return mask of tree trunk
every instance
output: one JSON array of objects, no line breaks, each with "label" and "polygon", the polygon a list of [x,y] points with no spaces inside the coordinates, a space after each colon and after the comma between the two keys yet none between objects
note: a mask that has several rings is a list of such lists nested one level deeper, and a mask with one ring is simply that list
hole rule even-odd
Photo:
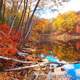
[{"label": "tree trunk", "polygon": [[2,12],[3,0],[0,0],[0,19],[2,19]]},{"label": "tree trunk", "polygon": [[27,31],[24,31],[24,33],[22,34],[24,34],[22,39],[19,45],[20,50],[21,49],[25,43],[32,29],[32,26],[31,25],[34,14],[39,4],[40,0],[38,0],[32,13],[32,14],[29,19],[27,24],[24,26],[26,26],[25,29],[26,30],[27,27],[28,30]]}]

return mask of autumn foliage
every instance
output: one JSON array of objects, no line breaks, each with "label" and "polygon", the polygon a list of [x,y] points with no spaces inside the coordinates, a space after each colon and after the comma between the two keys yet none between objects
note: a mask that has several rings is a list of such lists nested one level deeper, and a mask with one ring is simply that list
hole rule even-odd
[{"label": "autumn foliage", "polygon": [[78,18],[80,18],[78,14],[77,13],[72,11],[73,12],[68,12],[58,16],[55,20],[52,21],[53,27],[54,25],[56,29],[62,31],[69,30],[67,31],[72,31],[74,27],[74,26],[78,20]]},{"label": "autumn foliage", "polygon": [[13,29],[13,33],[9,34],[8,33],[10,29],[10,27],[6,24],[0,24],[0,56],[6,56],[11,57],[16,54],[17,50],[17,45],[18,43],[17,42],[19,37],[19,33],[17,33],[15,34]]},{"label": "autumn foliage", "polygon": [[[52,48],[53,52],[57,56],[61,59],[64,59],[64,61],[67,57],[67,60],[76,60],[80,57],[76,56],[78,57],[74,56],[79,54],[77,53],[79,52],[73,51],[74,50],[74,46],[69,47],[69,46],[64,47],[62,43],[61,46],[57,44],[59,44],[59,43],[56,38],[55,40],[54,37],[55,33],[59,32],[63,32],[63,33],[56,36],[55,37],[55,38],[60,35],[61,35],[62,39],[58,39],[61,40],[63,40],[64,42],[65,38],[66,37],[62,36],[65,31],[66,31],[65,35],[66,33],[68,36],[69,31],[72,31],[73,33],[73,29],[76,28],[76,24],[79,23],[80,19],[80,15],[74,12],[70,12],[68,13],[61,15],[60,15],[53,21],[52,19],[52,22],[48,20],[44,19],[39,19],[37,20],[36,18],[36,23],[35,23],[31,26],[33,27],[30,35],[28,39],[29,40],[28,43],[30,45],[30,49],[33,45],[33,47],[36,47],[36,55],[41,53],[45,54],[46,53],[47,55],[48,51],[48,48]],[[10,28],[11,27],[6,24],[0,24],[0,56],[4,56],[12,58],[16,58],[16,54],[18,50],[18,46],[20,38],[20,32],[17,31],[16,33],[14,28],[13,30],[12,30],[10,34],[8,34],[10,29]],[[24,58],[27,60],[33,61],[37,61],[37,59],[33,58],[32,55]],[[80,46],[78,43],[77,45],[78,49]],[[39,48],[43,49],[41,50],[37,49]],[[32,54],[34,53],[32,52],[31,52]],[[26,51],[27,53],[27,48]],[[69,39],[69,36],[68,37]]]}]

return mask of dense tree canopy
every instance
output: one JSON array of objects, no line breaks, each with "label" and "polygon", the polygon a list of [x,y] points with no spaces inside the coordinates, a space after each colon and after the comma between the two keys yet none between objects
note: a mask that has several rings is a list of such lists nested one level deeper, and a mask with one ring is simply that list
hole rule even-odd
[{"label": "dense tree canopy", "polygon": [[62,14],[64,15],[60,15],[53,21],[52,25],[53,23],[53,26],[55,26],[57,30],[65,31],[68,30],[69,31],[73,29],[74,28],[77,21],[78,16],[77,13],[73,12],[69,12],[67,13]]}]

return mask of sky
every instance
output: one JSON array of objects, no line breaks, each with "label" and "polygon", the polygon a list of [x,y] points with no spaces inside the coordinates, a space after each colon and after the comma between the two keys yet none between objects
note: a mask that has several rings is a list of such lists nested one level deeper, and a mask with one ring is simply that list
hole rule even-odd
[{"label": "sky", "polygon": [[[62,13],[70,11],[80,11],[80,0],[70,0],[68,3],[64,4],[64,6],[58,8],[59,12]],[[57,10],[56,12],[55,10],[54,13],[49,9],[45,9],[41,11],[40,12],[40,18],[51,19],[51,18],[55,18],[58,14]]]}]

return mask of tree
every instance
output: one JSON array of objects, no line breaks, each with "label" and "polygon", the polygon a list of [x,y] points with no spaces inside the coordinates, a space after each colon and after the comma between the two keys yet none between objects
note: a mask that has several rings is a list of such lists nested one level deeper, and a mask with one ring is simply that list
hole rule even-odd
[{"label": "tree", "polygon": [[3,0],[0,0],[0,19],[2,19],[2,12],[3,8],[2,10],[3,6]]},{"label": "tree", "polygon": [[[40,3],[41,0],[11,0],[12,5],[10,5],[12,6],[7,8],[10,8],[11,13],[10,14],[12,18],[11,20],[12,20],[10,25],[9,27],[8,25],[9,29],[8,31],[7,28],[3,29],[0,29],[1,32],[2,30],[0,37],[1,35],[0,39],[1,39],[0,45],[1,47],[0,51],[1,51],[1,55],[4,56],[4,55],[10,57],[11,57],[15,56],[17,51],[22,51],[23,48],[25,43],[26,43],[31,32],[33,25],[33,19],[35,15],[36,10],[37,12],[48,5],[48,1],[47,1],[47,5],[46,3],[46,1],[42,0],[42,3],[41,1]],[[39,27],[44,30],[40,31],[45,34],[48,33],[52,32],[51,31],[50,29],[50,31],[48,30],[49,26],[48,21],[46,20],[42,21],[39,21],[38,25],[37,23],[38,27],[41,26]],[[17,19],[19,10],[22,10],[19,12],[21,12],[20,18],[18,24],[16,29],[14,25],[16,20]],[[64,1],[59,2],[61,1],[60,0],[56,0],[52,2],[56,4],[55,5],[60,4],[62,4],[60,3]],[[8,1],[9,0],[6,0],[5,5],[7,2],[10,4]],[[24,63],[24,61],[21,61],[21,63]],[[49,8],[50,10],[51,5]],[[4,54],[2,54],[3,51]],[[7,7],[6,5],[5,8]],[[54,7],[54,5],[52,6]],[[4,12],[6,12],[5,10]],[[19,35],[18,33],[19,31]],[[20,61],[19,59],[18,61]],[[4,2],[5,0],[3,1]],[[45,4],[42,4],[43,3]],[[22,9],[21,8],[22,6]],[[45,27],[47,28],[44,28]],[[38,37],[38,34],[37,35]],[[3,35],[5,36],[2,36]]]},{"label": "tree", "polygon": [[74,26],[75,28],[74,24],[75,25],[77,20],[77,16],[76,12],[69,12],[67,13],[62,14],[64,15],[60,15],[52,22],[53,26],[56,26],[54,27],[58,30],[65,31],[69,31],[73,30]]},{"label": "tree", "polygon": [[[35,12],[38,12],[39,10],[42,10],[42,8],[46,7],[46,5],[48,5],[48,1],[34,0],[34,1],[32,0],[29,1],[29,0],[26,1],[26,0],[23,1],[24,4],[23,11],[22,11],[22,15],[17,30],[20,30],[21,31],[20,45],[19,46],[25,44],[26,41],[31,31],[32,28],[32,18],[33,18]],[[60,6],[60,3],[62,5],[63,2],[67,2],[67,1],[60,1],[60,0],[55,0],[55,1],[53,1],[53,4],[55,4],[57,6],[57,5]],[[9,33],[11,33],[12,28],[11,28]],[[48,6],[49,7],[49,10],[51,6]],[[25,17],[27,18],[25,19]],[[53,5],[54,8],[54,5]],[[28,14],[26,15],[26,14]],[[22,26],[24,26],[22,27]],[[35,2],[34,2],[35,1]],[[59,5],[58,4],[59,4]],[[33,8],[32,8],[33,7]]]},{"label": "tree", "polygon": [[0,18],[2,14],[2,12],[3,0],[0,0]]},{"label": "tree", "polygon": [[[5,3],[5,5],[7,4],[11,6],[8,6],[9,7],[11,12],[10,17],[11,17],[10,22],[11,20],[10,25],[11,27],[9,31],[9,33],[10,35],[14,27],[14,24],[18,21],[18,23],[16,31],[20,31],[21,33],[21,37],[19,43],[19,47],[24,45],[27,40],[28,37],[31,31],[32,27],[32,23],[33,17],[35,13],[35,12],[40,13],[37,11],[41,10],[46,7],[50,9],[52,6],[53,8],[55,3],[55,6],[58,6],[63,5],[61,4],[67,1],[64,1],[60,0],[62,1],[58,0],[53,1],[49,0],[51,1],[49,2],[53,2],[53,4],[49,6],[48,7],[49,4],[48,3],[49,1],[47,0],[48,1],[38,0],[17,0],[9,1],[7,0],[3,3]],[[18,17],[18,11],[22,12],[22,14],[19,18],[18,20],[17,20]],[[5,6],[5,8],[8,7],[6,6]],[[4,12],[6,12],[5,10]]]}]

